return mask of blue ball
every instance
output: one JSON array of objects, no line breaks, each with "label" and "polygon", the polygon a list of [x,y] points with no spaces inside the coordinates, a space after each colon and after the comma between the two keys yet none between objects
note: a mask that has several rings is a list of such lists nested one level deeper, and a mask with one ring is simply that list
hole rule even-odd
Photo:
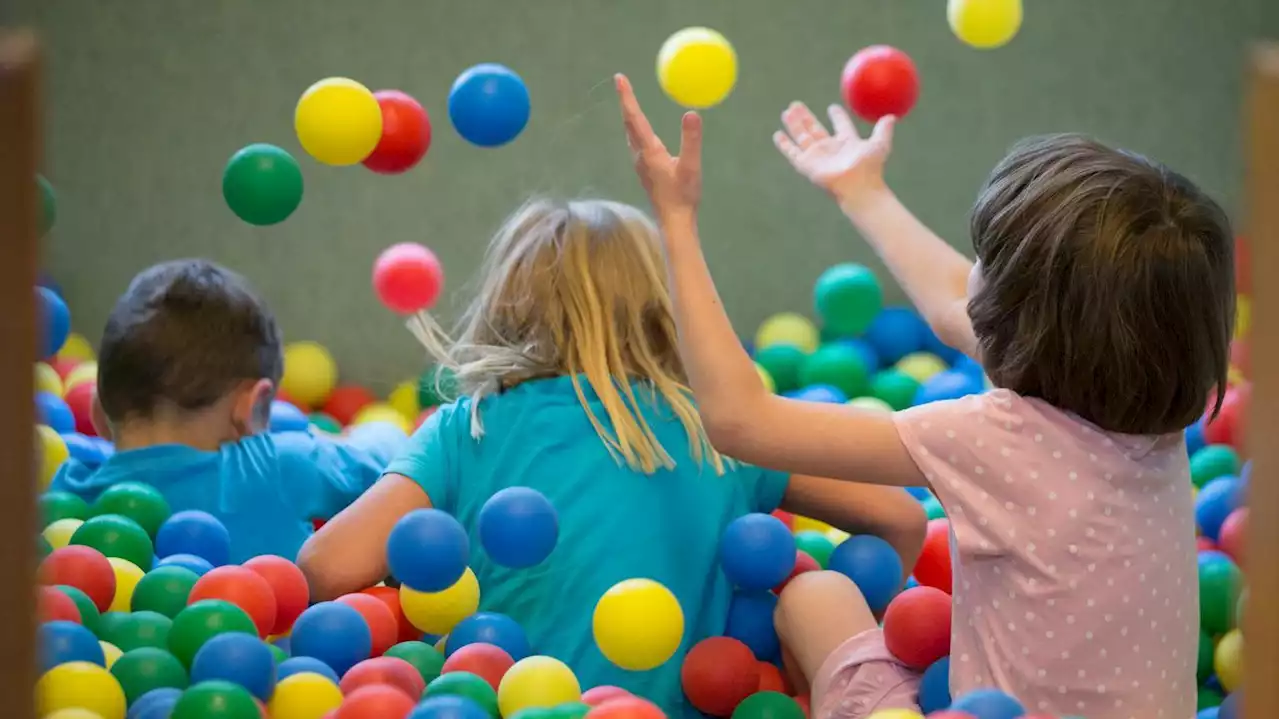
[{"label": "blue ball", "polygon": [[37,280],[37,285],[48,289],[52,291],[60,297],[64,294],[60,285],[47,272],[42,270],[38,273]]},{"label": "blue ball", "polygon": [[197,574],[197,576],[202,576],[214,568],[212,564],[206,559],[190,554],[181,553],[167,556],[155,562],[154,566],[158,567],[163,566],[178,566],[188,569]]},{"label": "blue ball", "polygon": [[467,141],[482,147],[493,147],[505,144],[516,138],[525,127],[530,117],[530,96],[524,81],[512,70],[499,64],[485,63],[468,68],[455,80],[448,97],[448,115],[457,132]]},{"label": "blue ball", "polygon": [[1220,706],[1213,707],[1209,707],[1201,710],[1196,714],[1195,719],[1221,719],[1220,710]]},{"label": "blue ball", "polygon": [[282,661],[277,668],[277,674],[278,680],[282,680],[289,676],[300,673],[316,673],[329,679],[335,684],[339,683],[340,677],[329,665],[318,659],[307,656],[296,656]]},{"label": "blue ball", "polygon": [[905,487],[906,491],[918,500],[922,501],[930,498],[933,496],[931,491],[925,487]]},{"label": "blue ball", "polygon": [[92,469],[101,465],[108,455],[104,451],[102,445],[94,438],[74,432],[60,434],[68,449],[70,457]]},{"label": "blue ball", "polygon": [[475,643],[484,643],[493,645],[505,651],[516,662],[529,656],[532,652],[526,634],[519,624],[506,615],[493,612],[478,612],[460,621],[450,632],[446,644],[446,657],[452,655],[458,648]]},{"label": "blue ball", "polygon": [[854,350],[862,360],[864,365],[867,369],[868,376],[874,373],[882,367],[879,355],[874,347],[867,341],[863,339],[850,338],[838,340],[837,342]]},{"label": "blue ball", "polygon": [[63,399],[52,393],[44,391],[38,391],[35,396],[35,402],[38,421],[43,424],[48,426],[60,434],[75,432],[75,419],[71,409]]},{"label": "blue ball", "polygon": [[951,369],[964,375],[972,379],[982,387],[985,381],[985,371],[982,366],[976,360],[964,355],[960,355],[952,365]]},{"label": "blue ball", "polygon": [[1207,441],[1205,437],[1205,419],[1202,417],[1185,429],[1184,435],[1187,451],[1189,457],[1194,454],[1207,445]]},{"label": "blue ball", "polygon": [[1217,707],[1218,711],[1218,719],[1239,719],[1239,706],[1241,702],[1240,691],[1236,691],[1226,696],[1221,704]]},{"label": "blue ball", "polygon": [[745,590],[768,590],[780,583],[789,575],[795,564],[796,548],[793,535],[781,521],[768,514],[752,513],[740,517],[731,522],[723,533],[719,546],[719,557],[722,568],[732,584]]},{"label": "blue ball", "polygon": [[265,642],[254,635],[233,632],[217,635],[208,640],[195,654],[190,670],[190,680],[193,685],[203,681],[224,680],[242,687],[261,700],[268,701],[276,685],[276,667],[273,654]]},{"label": "blue ball", "polygon": [[105,667],[105,655],[97,639],[90,630],[79,624],[68,621],[53,621],[42,623],[38,630],[39,666],[41,673],[63,663],[77,661],[90,662]]},{"label": "blue ball", "polygon": [[839,389],[830,385],[818,384],[820,385],[811,385],[802,389],[784,393],[786,397],[803,401],[839,404],[847,402],[849,398]]},{"label": "blue ball", "polygon": [[913,575],[909,575],[906,580],[904,584],[904,590],[911,589],[920,586],[919,582]]},{"label": "blue ball", "polygon": [[387,557],[390,569],[395,578],[412,589],[422,592],[438,592],[450,587],[462,577],[468,565],[470,545],[467,533],[458,521],[443,511],[433,508],[415,510],[404,516],[396,523],[387,540]]},{"label": "blue ball", "polygon": [[167,687],[162,687],[147,692],[135,700],[129,708],[126,719],[169,719],[173,709],[183,693],[182,689]]},{"label": "blue ball", "polygon": [[558,536],[558,515],[552,504],[542,493],[527,487],[507,487],[492,495],[483,505],[478,516],[478,533],[482,545],[493,562],[506,567],[525,568],[534,566],[545,560],[555,547]]},{"label": "blue ball", "polygon": [[1026,710],[1017,700],[997,689],[978,689],[973,690],[956,700],[951,706],[952,710],[967,712],[977,719],[1019,719],[1025,716]]},{"label": "blue ball", "polygon": [[927,325],[914,310],[904,307],[887,307],[880,312],[871,323],[863,337],[875,350],[882,363],[887,366],[894,364],[903,357],[914,352],[922,351],[925,345],[926,335],[929,331]]},{"label": "blue ball", "polygon": [[923,351],[932,353],[941,359],[949,365],[952,365],[965,356],[959,351],[945,344],[933,331],[926,322],[924,329]]},{"label": "blue ball", "polygon": [[946,656],[936,661],[927,668],[923,674],[920,681],[918,699],[922,713],[928,714],[948,708],[951,704],[952,699],[949,686],[949,679],[950,657]]},{"label": "blue ball", "polygon": [[274,399],[271,404],[269,419],[269,431],[273,433],[294,432],[307,432],[309,427],[309,419],[302,411],[290,403]]},{"label": "blue ball", "polygon": [[176,554],[190,554],[204,559],[215,567],[228,564],[230,560],[230,538],[228,530],[217,518],[206,512],[198,510],[186,510],[175,513],[161,525],[157,532],[155,542],[156,555],[163,559]]},{"label": "blue ball", "polygon": [[1217,543],[1222,525],[1230,514],[1242,505],[1243,494],[1240,490],[1241,481],[1233,477],[1226,476],[1215,479],[1203,486],[1196,496],[1195,505],[1195,518],[1202,535]]},{"label": "blue ball", "polygon": [[41,358],[52,358],[63,347],[70,332],[71,317],[68,307],[57,293],[46,287],[36,287],[36,303],[39,309],[39,322],[41,329],[40,344]]},{"label": "blue ball", "polygon": [[913,401],[913,405],[922,405],[937,401],[950,400],[984,392],[984,387],[981,380],[955,370],[946,370],[935,375],[923,383],[918,390]]},{"label": "blue ball", "polygon": [[724,635],[742,641],[760,661],[773,661],[780,657],[780,641],[775,628],[773,616],[779,598],[767,591],[735,591],[730,606]]},{"label": "blue ball", "polygon": [[872,535],[856,535],[840,543],[831,553],[828,563],[828,569],[841,573],[848,577],[857,585],[873,613],[880,614],[903,588],[904,574],[900,557],[887,541]]},{"label": "blue ball", "polygon": [[441,695],[427,698],[415,706],[406,719],[490,719],[489,712],[471,699],[457,695]]},{"label": "blue ball", "polygon": [[291,655],[291,642],[289,636],[276,636],[270,639],[270,643],[280,649],[287,655]]},{"label": "blue ball", "polygon": [[291,632],[291,645],[294,657],[312,657],[325,663],[341,676],[351,667],[369,657],[372,649],[372,639],[370,629],[360,613],[353,608],[342,603],[329,601],[316,604],[305,610],[297,619]]}]

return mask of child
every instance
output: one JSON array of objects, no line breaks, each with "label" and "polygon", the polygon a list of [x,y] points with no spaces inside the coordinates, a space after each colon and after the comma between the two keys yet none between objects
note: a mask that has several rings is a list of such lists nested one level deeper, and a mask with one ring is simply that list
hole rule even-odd
[{"label": "child", "polygon": [[[386,574],[385,543],[398,518],[415,509],[435,506],[457,517],[472,535],[471,565],[481,585],[481,610],[506,613],[524,628],[534,652],[559,658],[575,671],[583,687],[616,684],[651,700],[674,716],[697,715],[682,701],[680,661],[692,642],[723,633],[732,589],[718,566],[717,545],[728,522],[743,514],[783,508],[821,519],[851,532],[875,532],[893,544],[910,567],[923,543],[924,517],[917,503],[899,489],[863,486],[766,471],[733,462],[711,450],[685,386],[655,226],[638,210],[618,203],[590,200],[570,202],[533,201],[512,215],[491,243],[477,296],[462,317],[460,335],[450,349],[429,345],[456,374],[462,398],[436,412],[414,435],[411,448],[389,466],[382,480],[304,545],[300,564],[311,580],[314,598],[324,599],[372,585]],[[608,663],[592,641],[592,614],[597,601],[613,584],[629,578],[651,578],[671,589],[684,610],[685,636],[676,656],[653,671],[627,672]],[[505,569],[487,558],[476,535],[477,515],[487,498],[512,485],[533,487],[552,501],[559,518],[559,541],[549,558],[532,569]]]},{"label": "child", "polygon": [[[950,682],[953,696],[989,686],[1020,698],[1029,712],[1106,719],[1183,719],[1196,713],[1197,581],[1189,471],[1181,430],[1203,413],[1207,396],[1222,400],[1233,319],[1232,235],[1223,211],[1186,179],[1151,161],[1072,135],[1020,143],[992,172],[972,214],[971,233],[979,261],[971,263],[917,221],[883,184],[882,171],[890,149],[893,118],[882,119],[864,141],[841,108],[831,107],[832,136],[802,104],[789,107],[775,143],[798,171],[829,192],[889,266],[940,338],[982,363],[997,390],[886,416],[842,406],[794,402],[762,392],[720,306],[699,246],[695,217],[700,193],[700,120],[692,112],[684,117],[681,156],[672,159],[645,120],[624,77],[617,78],[629,144],[663,230],[683,359],[713,446],[763,466],[897,486],[932,486],[951,519],[955,587]],[[813,686],[814,719],[860,719],[883,707],[913,707],[918,675],[894,660],[855,586],[836,574],[817,573],[797,578],[783,593],[775,619],[782,639]]]},{"label": "child", "polygon": [[71,492],[91,501],[113,484],[132,480],[159,488],[174,511],[203,510],[222,520],[231,535],[231,561],[238,563],[260,554],[276,554],[292,560],[312,529],[311,520],[331,517],[370,485],[406,438],[385,425],[363,429],[348,442],[331,441],[305,433],[264,434],[273,395],[282,373],[281,337],[271,312],[238,275],[205,260],[182,260],[155,265],[139,274],[117,302],[107,321],[102,342],[92,420],[101,436],[115,441],[117,451],[97,469],[69,459],[53,479],[51,489]]}]

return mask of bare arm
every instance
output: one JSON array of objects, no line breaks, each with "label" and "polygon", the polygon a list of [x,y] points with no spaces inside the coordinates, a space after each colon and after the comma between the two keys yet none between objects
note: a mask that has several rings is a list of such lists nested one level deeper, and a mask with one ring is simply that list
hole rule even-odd
[{"label": "bare arm", "polygon": [[792,475],[781,505],[783,510],[825,522],[850,534],[869,534],[878,536],[888,542],[899,554],[905,571],[909,573],[918,558],[924,542],[927,518],[922,506],[905,491],[891,487],[869,485],[801,475]]}]

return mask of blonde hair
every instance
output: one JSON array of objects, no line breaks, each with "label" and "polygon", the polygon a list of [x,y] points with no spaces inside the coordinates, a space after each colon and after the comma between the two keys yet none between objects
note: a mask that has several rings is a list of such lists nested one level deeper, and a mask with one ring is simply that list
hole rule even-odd
[{"label": "blonde hair", "polygon": [[[454,372],[457,393],[472,398],[471,434],[478,439],[484,433],[478,410],[482,398],[531,379],[568,375],[590,422],[614,459],[647,474],[676,465],[643,417],[640,404],[662,397],[684,427],[695,462],[708,461],[722,474],[725,460],[711,447],[693,403],[676,346],[676,333],[656,227],[642,211],[624,204],[602,200],[559,202],[535,198],[511,215],[490,242],[477,294],[463,314],[452,341],[428,316],[420,315],[409,324],[438,364]],[[602,404],[609,426],[594,412],[584,393],[583,376]]]}]

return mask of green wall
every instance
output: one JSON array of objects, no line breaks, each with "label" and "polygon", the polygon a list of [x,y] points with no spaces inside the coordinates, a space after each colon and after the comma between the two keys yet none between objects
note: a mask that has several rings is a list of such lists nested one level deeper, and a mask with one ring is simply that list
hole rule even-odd
[{"label": "green wall", "polygon": [[[672,140],[679,110],[657,92],[653,58],[665,37],[683,25],[711,25],[728,35],[740,55],[740,84],[725,104],[707,113],[703,236],[724,300],[745,332],[774,310],[809,308],[811,282],[826,265],[847,259],[879,265],[827,199],[792,173],[769,142],[780,110],[793,98],[822,106],[836,99],[839,73],[848,55],[867,44],[894,43],[914,56],[922,75],[922,99],[898,132],[890,182],[923,219],[965,248],[966,213],[981,179],[1009,144],[1025,134],[1081,130],[1160,158],[1193,177],[1238,212],[1241,195],[1240,107],[1244,49],[1251,39],[1276,36],[1276,4],[1264,0],[1028,0],[1024,30],[1008,48],[984,53],[962,46],[949,34],[942,0],[344,0],[18,0],[17,19],[40,28],[48,45],[47,172],[60,192],[60,222],[46,246],[47,266],[66,289],[78,329],[95,341],[110,304],[136,270],[161,259],[199,255],[226,263],[249,276],[274,306],[289,339],[315,339],[332,348],[346,377],[383,388],[421,368],[422,355],[398,320],[379,307],[369,288],[370,263],[381,247],[413,240],[434,248],[446,266],[451,306],[457,307],[490,234],[504,215],[531,193],[596,194],[642,202],[622,140],[609,77],[615,70],[630,73],[659,131]],[[406,176],[381,178],[358,168],[323,168],[304,155],[292,133],[292,109],[299,94],[316,79],[347,75],[376,88],[401,88],[420,99],[434,118],[435,140],[424,164]],[[452,80],[465,67],[485,60],[505,63],[524,75],[535,110],[526,132],[511,146],[488,151],[464,144],[448,126],[444,102]],[[228,155],[250,142],[276,142],[299,156],[307,184],[303,205],[291,219],[276,228],[254,228],[239,222],[221,202],[220,174]]]}]

